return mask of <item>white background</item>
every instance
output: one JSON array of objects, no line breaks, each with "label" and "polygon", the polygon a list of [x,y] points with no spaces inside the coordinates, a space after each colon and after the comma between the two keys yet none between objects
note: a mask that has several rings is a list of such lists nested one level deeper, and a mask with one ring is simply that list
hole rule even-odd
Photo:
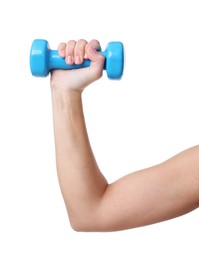
[{"label": "white background", "polygon": [[119,40],[124,43],[126,55],[124,78],[120,81],[108,81],[105,72],[103,78],[88,88],[84,93],[84,108],[88,130],[92,146],[101,169],[110,183],[126,174],[161,162],[181,151],[199,143],[199,124],[198,120],[199,104],[199,6],[198,0],[173,0],[105,1],[85,0],[67,1],[9,0],[1,3],[0,14],[1,40],[0,85],[0,259],[5,260],[83,259],[87,260],[110,259],[159,259],[199,259],[198,243],[199,239],[198,210],[176,219],[146,227],[113,233],[76,233],[70,227],[58,183],[56,173],[49,78],[35,78],[31,76],[29,68],[29,52],[32,41],[36,38],[48,39],[52,49],[56,49],[59,42],[82,38],[89,40],[96,38],[100,40],[103,50],[109,41]]}]

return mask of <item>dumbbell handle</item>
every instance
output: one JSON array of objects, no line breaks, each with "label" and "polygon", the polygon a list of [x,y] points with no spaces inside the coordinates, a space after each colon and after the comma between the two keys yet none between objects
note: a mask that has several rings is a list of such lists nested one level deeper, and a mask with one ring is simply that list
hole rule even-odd
[{"label": "dumbbell handle", "polygon": [[[91,62],[90,60],[84,60],[82,64],[76,64],[68,65],[65,60],[64,58],[61,58],[57,50],[49,50],[49,60],[48,67],[49,65],[49,70],[60,69],[66,69],[68,70],[82,68],[89,67]],[[98,52],[101,53],[106,59],[106,51],[102,52]],[[106,69],[105,66],[104,64],[104,69]],[[106,65],[106,62],[105,63]]]}]

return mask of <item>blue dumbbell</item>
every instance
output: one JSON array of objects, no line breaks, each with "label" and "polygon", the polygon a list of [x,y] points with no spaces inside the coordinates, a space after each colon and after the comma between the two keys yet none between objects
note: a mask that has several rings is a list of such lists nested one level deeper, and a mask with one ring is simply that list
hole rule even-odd
[{"label": "blue dumbbell", "polygon": [[[82,64],[78,65],[74,64],[69,66],[65,61],[65,59],[61,58],[57,50],[50,50],[47,40],[37,39],[33,41],[30,53],[30,67],[32,75],[35,76],[44,77],[48,75],[50,70],[59,69],[65,69],[67,70],[87,67],[90,66],[90,60],[84,60]],[[105,63],[104,68],[107,72],[108,79],[121,79],[123,72],[124,57],[123,44],[120,42],[110,42],[107,47],[105,51],[100,53],[105,56]]]}]

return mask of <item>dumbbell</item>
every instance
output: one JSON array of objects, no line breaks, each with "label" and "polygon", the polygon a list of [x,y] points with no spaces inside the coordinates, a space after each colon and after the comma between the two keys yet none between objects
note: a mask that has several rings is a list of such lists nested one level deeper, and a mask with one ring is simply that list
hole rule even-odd
[{"label": "dumbbell", "polygon": [[[35,39],[32,44],[30,54],[30,69],[33,76],[44,77],[48,75],[50,70],[61,69],[68,70],[82,68],[90,66],[90,60],[84,60],[82,64],[78,65],[77,64],[69,65],[65,62],[65,59],[60,57],[57,50],[50,50],[49,46],[48,41],[41,39]],[[120,42],[110,42],[104,52],[99,52],[105,57],[105,61],[104,68],[106,71],[109,79],[120,79],[123,73],[124,55],[123,44]]]}]

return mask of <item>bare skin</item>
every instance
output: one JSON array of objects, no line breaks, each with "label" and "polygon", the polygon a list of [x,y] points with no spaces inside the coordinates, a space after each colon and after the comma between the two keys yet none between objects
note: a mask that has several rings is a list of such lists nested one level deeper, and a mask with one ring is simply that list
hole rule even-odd
[{"label": "bare skin", "polygon": [[52,72],[51,79],[51,84],[54,130],[58,178],[72,228],[77,231],[115,231],[133,228],[147,225],[163,221],[183,215],[197,208],[199,204],[199,145],[185,151],[158,165],[132,173],[123,177],[110,185],[101,172],[97,164],[92,150],[90,145],[85,123],[82,105],[82,94],[85,87],[97,80],[101,77],[104,63],[104,57],[96,51],[100,46],[98,41],[94,40],[88,43],[84,40],[80,40],[60,44],[58,50],[61,57],[65,58],[68,65],[73,63],[80,64],[85,57],[91,60],[91,66],[87,68],[69,71],[56,70]]}]

